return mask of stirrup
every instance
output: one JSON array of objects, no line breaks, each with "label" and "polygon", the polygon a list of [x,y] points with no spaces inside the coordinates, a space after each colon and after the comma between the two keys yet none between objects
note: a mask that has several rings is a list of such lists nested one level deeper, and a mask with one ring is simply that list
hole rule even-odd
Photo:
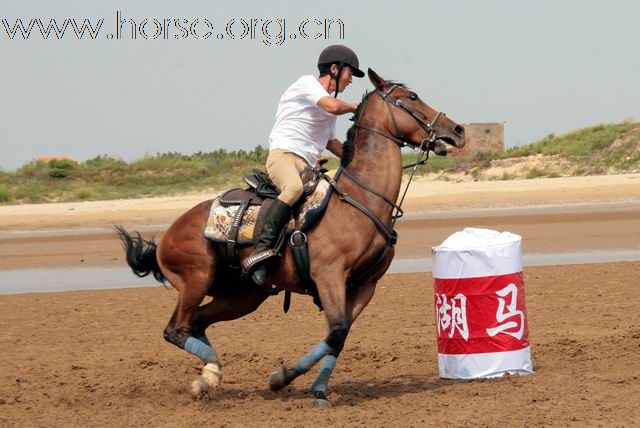
[{"label": "stirrup", "polygon": [[254,254],[246,258],[241,262],[241,266],[243,273],[247,274],[251,273],[258,265],[263,263],[268,259],[278,254],[276,249],[269,249]]},{"label": "stirrup", "polygon": [[[268,287],[264,281],[266,281],[266,277],[267,271],[266,267],[264,263],[258,265],[250,274],[250,280],[252,284],[253,284],[255,288],[260,294],[264,294],[269,296],[278,294],[283,290],[277,287],[272,287],[266,288]],[[264,269],[265,273],[265,279],[262,284],[260,284],[254,280],[253,276],[258,269]]]}]

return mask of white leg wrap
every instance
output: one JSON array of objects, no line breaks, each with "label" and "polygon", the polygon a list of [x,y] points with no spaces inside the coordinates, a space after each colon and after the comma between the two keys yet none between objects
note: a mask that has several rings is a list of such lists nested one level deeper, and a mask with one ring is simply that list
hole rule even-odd
[{"label": "white leg wrap", "polygon": [[207,382],[209,386],[209,389],[213,389],[219,387],[222,381],[222,377],[223,373],[222,368],[218,363],[207,363],[202,369],[202,376]]}]

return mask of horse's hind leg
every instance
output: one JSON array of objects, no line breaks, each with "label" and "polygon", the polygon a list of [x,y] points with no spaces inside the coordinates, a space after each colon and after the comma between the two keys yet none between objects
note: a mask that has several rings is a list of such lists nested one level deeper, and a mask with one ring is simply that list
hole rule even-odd
[{"label": "horse's hind leg", "polygon": [[192,395],[197,396],[220,385],[222,377],[222,365],[215,349],[202,332],[194,331],[192,327],[194,317],[200,304],[205,297],[209,282],[197,281],[185,281],[185,276],[175,276],[167,274],[167,278],[179,291],[178,303],[170,320],[164,331],[164,339],[171,343],[199,358],[204,364],[201,376],[192,383]]},{"label": "horse's hind leg", "polygon": [[210,389],[219,385],[222,377],[222,367],[215,349],[208,340],[197,333],[192,336],[192,326],[194,317],[212,282],[216,272],[217,256],[215,249],[204,237],[202,233],[206,225],[211,201],[207,201],[196,206],[178,218],[165,233],[157,247],[156,258],[159,268],[164,276],[178,292],[178,301],[172,317],[164,331],[164,339],[201,359],[205,365],[196,386],[197,392],[205,388]]},{"label": "horse's hind leg", "polygon": [[192,396],[197,397],[220,385],[222,378],[222,365],[207,337],[205,331],[208,326],[216,322],[236,319],[254,311],[260,306],[268,296],[257,292],[252,288],[240,294],[221,297],[216,297],[210,302],[202,306],[198,307],[191,323],[191,336],[187,341],[194,340],[190,347],[185,347],[186,350],[200,357],[206,363],[202,370],[202,375],[192,382],[191,389]]},{"label": "horse's hind leg", "polygon": [[216,297],[208,303],[199,307],[192,323],[192,334],[196,337],[202,337],[206,339],[205,330],[208,326],[220,321],[228,321],[240,318],[256,310],[269,296],[269,295],[256,291],[254,288],[247,288],[236,294]]}]

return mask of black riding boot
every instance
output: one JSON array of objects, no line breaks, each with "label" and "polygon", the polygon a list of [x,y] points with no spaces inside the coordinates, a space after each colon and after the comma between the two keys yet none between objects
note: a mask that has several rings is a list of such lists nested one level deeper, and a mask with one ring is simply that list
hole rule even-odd
[{"label": "black riding boot", "polygon": [[[268,212],[262,229],[260,237],[256,246],[256,253],[272,249],[276,244],[279,236],[282,230],[288,223],[291,216],[292,208],[287,204],[279,199],[275,199]],[[264,291],[269,291],[271,287],[265,285],[266,271],[266,265],[263,263],[256,268],[252,274],[252,279],[259,288]]]}]

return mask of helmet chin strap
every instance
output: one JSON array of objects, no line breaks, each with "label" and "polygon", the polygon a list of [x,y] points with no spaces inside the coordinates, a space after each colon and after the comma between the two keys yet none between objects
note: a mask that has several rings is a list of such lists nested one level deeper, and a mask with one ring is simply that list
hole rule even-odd
[{"label": "helmet chin strap", "polygon": [[337,74],[334,75],[332,72],[331,76],[336,82],[336,86],[334,96],[336,99],[339,91],[339,84],[341,76],[342,71],[344,67],[344,63],[339,63],[337,64],[338,68]]}]

